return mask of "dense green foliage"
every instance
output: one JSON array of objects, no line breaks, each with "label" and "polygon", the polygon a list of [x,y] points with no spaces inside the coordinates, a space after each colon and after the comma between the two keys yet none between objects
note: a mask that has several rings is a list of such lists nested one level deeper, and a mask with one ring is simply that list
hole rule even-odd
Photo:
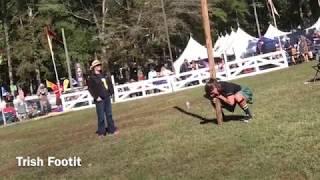
[{"label": "dense green foliage", "polygon": [[[96,56],[100,57],[111,71],[121,66],[131,66],[135,62],[141,66],[149,62],[161,63],[168,59],[168,52],[160,0],[94,0],[90,1],[62,0],[1,0],[0,7],[0,51],[3,61],[0,66],[0,83],[9,84],[8,65],[10,60],[13,74],[12,83],[26,86],[35,81],[38,69],[42,80],[47,79],[54,80],[53,67],[44,30],[46,24],[59,35],[61,35],[61,28],[65,28],[72,64],[79,62],[87,69],[89,65],[89,61]],[[191,35],[202,43],[204,38],[200,13],[200,0],[165,0],[165,6],[174,57],[177,57]],[[252,0],[209,0],[209,8],[213,29],[213,34],[216,40],[217,35],[230,32],[231,28],[236,29],[238,24],[245,30],[253,35],[257,36],[257,32],[253,13]],[[280,14],[278,18],[280,29],[289,30],[298,26],[306,27],[316,21],[319,16],[319,6],[315,0],[273,0]],[[271,21],[271,17],[265,0],[256,0],[258,7],[258,14],[262,31],[265,31]],[[54,50],[60,77],[66,77],[66,66],[63,46],[54,41]],[[8,54],[7,47],[11,50]],[[5,40],[8,35],[8,41]]]}]

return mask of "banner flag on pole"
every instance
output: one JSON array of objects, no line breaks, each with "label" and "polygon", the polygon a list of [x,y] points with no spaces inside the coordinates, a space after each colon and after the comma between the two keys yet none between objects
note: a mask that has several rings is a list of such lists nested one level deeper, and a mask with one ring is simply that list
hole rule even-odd
[{"label": "banner flag on pole", "polygon": [[45,28],[45,34],[46,32],[49,47],[52,60],[54,68],[56,79],[57,85],[60,86],[59,78],[57,70],[55,61],[54,54],[52,46],[52,41],[50,36],[52,36],[49,34],[52,34],[52,30],[51,32],[48,27],[47,25]]},{"label": "banner flag on pole", "polygon": [[9,95],[9,93],[2,85],[1,89],[1,93],[4,98],[6,96]]},{"label": "banner flag on pole", "polygon": [[67,91],[68,89],[69,84],[69,80],[67,79],[66,78],[63,82],[63,87],[64,91]]},{"label": "banner flag on pole", "polygon": [[268,5],[269,3],[272,13],[273,11],[275,15],[276,14],[278,16],[280,16],[277,10],[274,5],[273,1],[272,0],[268,0]]},{"label": "banner flag on pole", "polygon": [[55,86],[55,84],[47,80],[46,79],[46,84],[47,88],[53,88],[51,87]]},{"label": "banner flag on pole", "polygon": [[63,42],[61,38],[59,37],[58,36],[55,32],[49,29],[47,25],[46,29],[47,33],[48,36],[54,40],[55,40],[60,43],[63,44]]},{"label": "banner flag on pole", "polygon": [[44,28],[46,29],[46,33],[48,42],[49,48],[51,55],[53,55],[52,40],[50,37],[49,32],[49,31],[48,27]]}]

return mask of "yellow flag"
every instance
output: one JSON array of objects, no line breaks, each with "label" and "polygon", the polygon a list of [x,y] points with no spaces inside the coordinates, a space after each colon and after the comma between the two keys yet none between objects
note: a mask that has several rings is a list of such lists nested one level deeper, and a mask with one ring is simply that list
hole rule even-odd
[{"label": "yellow flag", "polygon": [[63,88],[65,92],[68,88],[69,82],[69,81],[70,80],[66,79],[63,81]]},{"label": "yellow flag", "polygon": [[53,88],[51,87],[55,85],[55,84],[47,80],[46,81],[46,86],[49,88]]}]

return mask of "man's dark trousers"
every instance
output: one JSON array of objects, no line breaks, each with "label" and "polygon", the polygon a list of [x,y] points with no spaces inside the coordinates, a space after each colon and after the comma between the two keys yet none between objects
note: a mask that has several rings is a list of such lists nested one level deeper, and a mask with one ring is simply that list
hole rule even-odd
[{"label": "man's dark trousers", "polygon": [[[112,110],[111,99],[108,97],[102,100],[103,101],[96,102],[96,110],[98,118],[98,132],[97,130],[98,135],[104,135],[107,133],[113,134],[116,130],[116,126],[115,128],[114,123],[112,116]],[[107,129],[106,131],[105,122],[105,118],[107,122]]]}]

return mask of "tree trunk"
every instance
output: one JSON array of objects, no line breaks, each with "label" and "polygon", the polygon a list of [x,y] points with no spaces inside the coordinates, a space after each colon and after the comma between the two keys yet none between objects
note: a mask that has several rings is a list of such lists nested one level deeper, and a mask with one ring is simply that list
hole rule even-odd
[{"label": "tree trunk", "polygon": [[[35,35],[34,24],[33,25],[33,20],[35,16],[34,17],[32,13],[29,16],[29,21],[30,21],[29,23],[31,24],[29,24],[32,30],[31,33],[32,39],[33,53],[32,51],[33,61],[36,65],[36,70],[35,68],[36,76],[37,87],[40,86],[41,82],[40,65],[40,63],[38,59],[38,57],[40,56],[36,55],[36,50],[35,50],[37,47]],[[32,10],[30,7],[31,11],[32,12]]]},{"label": "tree trunk", "polygon": [[[4,32],[5,36],[6,50],[6,55],[8,63],[8,69],[9,75],[10,85],[13,85],[14,84],[13,77],[13,73],[11,57],[11,46],[9,40],[9,28],[8,26],[7,17],[4,16],[3,19]],[[5,10],[2,12],[6,13],[6,9],[5,8],[7,7],[3,6],[3,10]]]},{"label": "tree trunk", "polygon": [[106,72],[109,76],[111,75],[109,67],[109,60],[107,60],[107,53],[105,41],[106,31],[105,27],[107,11],[106,6],[106,0],[103,0],[102,3],[102,18],[100,36],[100,42],[102,54],[103,61],[105,64],[105,68]]},{"label": "tree trunk", "polygon": [[301,20],[301,22],[303,22],[304,16],[302,7],[304,2],[304,0],[300,0],[299,5],[299,13]]}]

